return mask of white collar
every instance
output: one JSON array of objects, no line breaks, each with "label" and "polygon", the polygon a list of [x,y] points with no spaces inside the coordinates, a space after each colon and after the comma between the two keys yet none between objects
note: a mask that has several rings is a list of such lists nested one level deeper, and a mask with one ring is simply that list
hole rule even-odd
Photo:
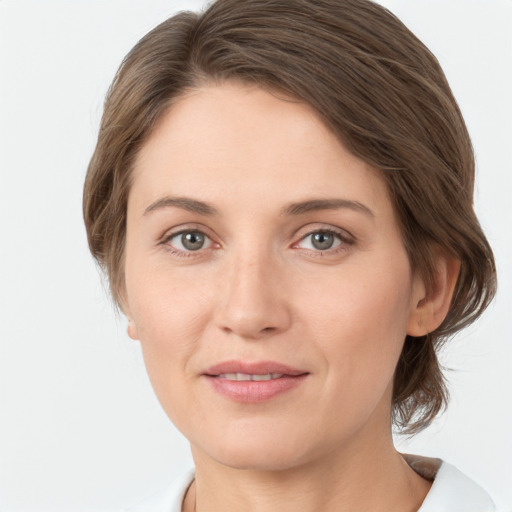
[{"label": "white collar", "polygon": [[[453,466],[438,459],[407,455],[403,455],[407,462],[417,473],[428,479],[433,480],[433,484],[430,490],[418,512],[495,512],[494,504],[486,492],[468,477]],[[126,512],[181,512],[182,504],[185,495],[194,478],[194,469],[189,469],[176,480],[170,486],[134,507]]]},{"label": "white collar", "polygon": [[494,512],[496,509],[489,495],[479,486],[455,467],[439,459],[403,454],[410,467],[423,477],[433,481],[431,489],[418,512]]}]

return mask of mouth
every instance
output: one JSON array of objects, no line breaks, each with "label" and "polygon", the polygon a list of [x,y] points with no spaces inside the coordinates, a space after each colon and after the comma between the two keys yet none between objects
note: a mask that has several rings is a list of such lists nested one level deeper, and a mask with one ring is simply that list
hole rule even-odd
[{"label": "mouth", "polygon": [[215,392],[232,401],[244,403],[258,403],[265,402],[275,397],[298,387],[308,376],[309,372],[274,362],[247,363],[238,361],[228,361],[212,367],[205,371],[203,376],[210,384]]},{"label": "mouth", "polygon": [[233,373],[224,373],[226,374],[213,375],[210,377],[214,377],[227,380],[240,382],[245,381],[267,381],[276,379],[280,378],[284,376],[284,374],[277,373],[257,374]]}]

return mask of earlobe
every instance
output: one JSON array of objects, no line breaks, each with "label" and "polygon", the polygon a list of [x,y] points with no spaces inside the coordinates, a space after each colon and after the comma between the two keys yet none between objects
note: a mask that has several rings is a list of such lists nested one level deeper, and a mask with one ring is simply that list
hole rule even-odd
[{"label": "earlobe", "polygon": [[129,318],[128,319],[127,332],[129,337],[134,340],[138,340],[138,334],[137,329],[133,320]]},{"label": "earlobe", "polygon": [[449,311],[460,268],[461,263],[458,259],[445,255],[439,255],[436,264],[436,274],[434,277],[434,284],[431,290],[427,289],[423,282],[419,285],[415,284],[415,296],[413,300],[416,304],[411,312],[407,328],[407,334],[414,337],[421,337],[433,331],[439,327],[444,320]]},{"label": "earlobe", "polygon": [[121,310],[126,317],[128,322],[127,329],[127,333],[130,338],[134,340],[139,340],[138,333],[134,320],[132,319],[131,312],[126,296],[126,291],[125,284],[123,281],[119,294],[119,305]]}]

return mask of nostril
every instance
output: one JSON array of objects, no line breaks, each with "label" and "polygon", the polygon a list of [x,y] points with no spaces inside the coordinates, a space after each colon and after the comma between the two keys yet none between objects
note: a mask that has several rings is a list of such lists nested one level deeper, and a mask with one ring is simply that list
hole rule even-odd
[{"label": "nostril", "polygon": [[240,328],[233,328],[229,326],[225,326],[221,328],[225,333],[230,334],[238,333],[244,336],[254,338],[259,338],[265,335],[270,334],[278,330],[276,327],[266,327],[259,330],[255,330],[251,332],[246,332],[248,331]]}]

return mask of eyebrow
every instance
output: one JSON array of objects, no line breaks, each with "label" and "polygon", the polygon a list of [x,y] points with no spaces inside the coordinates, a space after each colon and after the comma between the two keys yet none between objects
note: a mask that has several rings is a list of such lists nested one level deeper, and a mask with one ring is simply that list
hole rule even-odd
[{"label": "eyebrow", "polygon": [[336,198],[332,199],[316,199],[293,203],[283,210],[283,215],[292,216],[300,215],[314,211],[348,209],[365,214],[372,218],[376,218],[374,212],[364,204],[357,201]]},{"label": "eyebrow", "polygon": [[[362,203],[351,200],[334,198],[332,199],[314,199],[293,203],[289,205],[282,210],[281,214],[287,216],[297,216],[316,211],[331,210],[348,209],[365,214],[372,218],[376,217],[372,210]],[[150,204],[144,211],[143,217],[156,210],[171,207],[179,208],[194,213],[205,216],[215,216],[219,214],[218,210],[208,203],[187,197],[182,197],[166,196]]]},{"label": "eyebrow", "polygon": [[205,216],[211,216],[218,215],[218,211],[212,206],[205,202],[185,197],[172,197],[168,196],[151,203],[144,211],[143,216],[144,216],[156,210],[171,207],[175,207],[194,213]]}]

